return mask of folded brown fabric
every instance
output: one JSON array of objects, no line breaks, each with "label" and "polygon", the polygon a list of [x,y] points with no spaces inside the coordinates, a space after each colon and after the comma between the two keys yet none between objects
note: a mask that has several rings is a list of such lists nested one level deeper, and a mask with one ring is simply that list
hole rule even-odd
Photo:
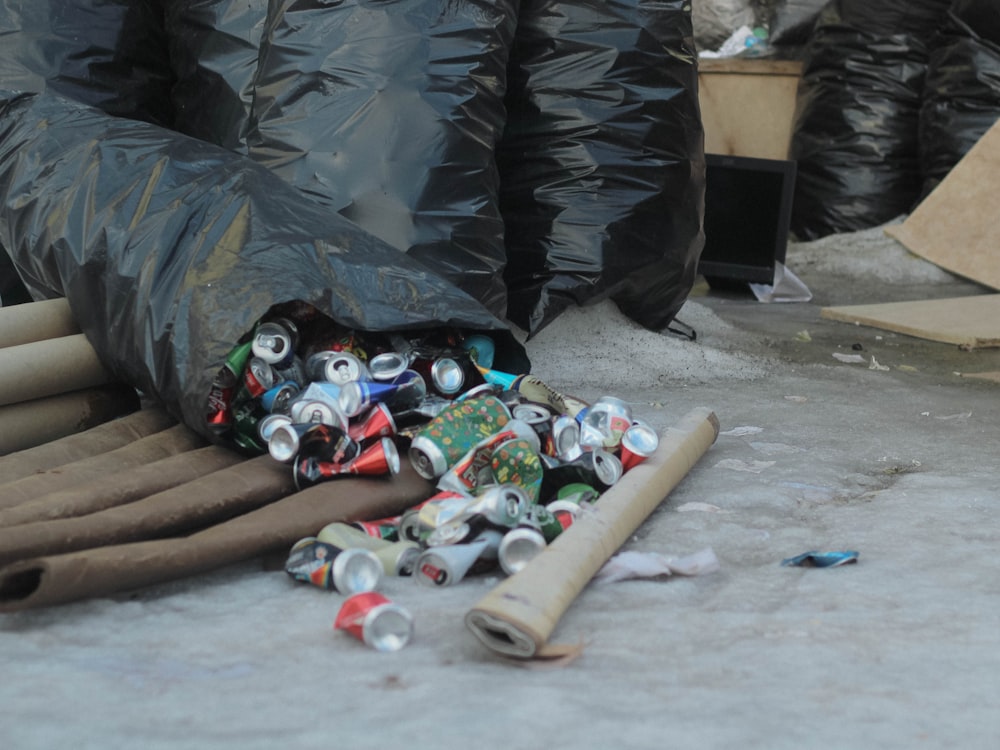
[{"label": "folded brown fabric", "polygon": [[289,467],[278,463],[269,456],[260,456],[133,502],[77,517],[32,523],[0,529],[0,566],[24,558],[179,535],[199,530],[270,503],[295,491],[294,479]]},{"label": "folded brown fabric", "polygon": [[19,453],[88,429],[138,410],[141,405],[139,396],[134,389],[124,383],[111,383],[102,385],[0,406],[0,455]]},{"label": "folded brown fabric", "polygon": [[91,428],[83,432],[66,436],[48,443],[0,457],[0,482],[6,483],[76,461],[116,449],[177,424],[163,409],[147,408]]},{"label": "folded brown fabric", "polygon": [[8,527],[82,516],[136,501],[178,486],[246,460],[244,456],[220,446],[208,446],[179,454],[142,466],[32,499],[10,508],[0,508],[0,530]]},{"label": "folded brown fabric", "polygon": [[0,612],[57,604],[98,596],[103,596],[208,571],[222,566],[287,549],[302,537],[313,535],[329,522],[382,518],[397,514],[433,494],[433,486],[418,475],[407,463],[400,473],[390,479],[374,478],[341,478],[320,484],[184,538],[163,539],[93,549],[61,555],[23,560],[0,569]]},{"label": "folded brown fabric", "polygon": [[53,468],[49,470],[0,485],[0,508],[13,507],[28,500],[99,478],[111,476],[118,472],[130,470],[157,460],[205,446],[208,441],[183,425],[176,425],[133,442],[118,449]]}]

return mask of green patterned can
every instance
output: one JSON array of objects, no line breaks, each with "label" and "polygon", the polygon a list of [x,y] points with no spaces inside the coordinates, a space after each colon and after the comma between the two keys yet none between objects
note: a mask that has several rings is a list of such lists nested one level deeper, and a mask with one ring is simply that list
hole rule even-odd
[{"label": "green patterned can", "polygon": [[439,413],[414,436],[409,451],[409,457],[417,473],[427,479],[434,479],[441,476],[473,447],[482,440],[500,431],[511,419],[511,413],[501,400],[492,396],[457,401]]},{"label": "green patterned can", "polygon": [[531,503],[537,503],[543,476],[543,468],[537,451],[530,441],[520,438],[515,438],[502,443],[494,449],[491,460],[491,468],[495,481],[499,484],[512,484],[521,488],[528,497]]}]

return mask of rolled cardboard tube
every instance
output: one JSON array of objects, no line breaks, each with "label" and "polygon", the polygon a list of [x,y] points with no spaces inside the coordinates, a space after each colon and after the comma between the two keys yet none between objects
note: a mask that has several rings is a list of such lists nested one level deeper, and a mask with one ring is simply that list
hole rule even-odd
[{"label": "rolled cardboard tube", "polygon": [[87,388],[111,382],[113,378],[100,362],[96,352],[82,333],[68,336],[16,345],[0,349],[0,405],[16,403]]},{"label": "rolled cardboard tube", "polygon": [[[85,515],[0,529],[0,566],[25,558],[65,553],[86,549],[178,535],[195,531],[256,509],[295,491],[294,477],[288,466],[276,462],[269,456],[259,456],[219,470],[138,500]],[[180,456],[187,458],[192,452]]]},{"label": "rolled cardboard tube", "polygon": [[312,535],[329,523],[340,521],[367,520],[396,515],[432,495],[434,487],[405,463],[400,473],[390,478],[343,477],[325,482],[186,537],[155,540],[97,548],[67,554],[22,560],[0,569],[0,613],[113,594],[213,570],[223,566],[287,550],[299,539]]},{"label": "rolled cardboard tube", "polygon": [[28,343],[78,334],[80,331],[66,298],[54,299],[9,306],[0,308],[0,348],[15,346]]},{"label": "rolled cardboard tube", "polygon": [[689,411],[678,423],[661,434],[658,448],[647,460],[631,469],[597,501],[590,512],[580,514],[568,528],[521,570],[495,587],[465,615],[465,624],[487,647],[502,655],[525,658],[545,655],[548,641],[559,620],[583,588],[606,561],[617,551],[713,444],[718,434],[719,423],[714,413],[705,407]]},{"label": "rolled cardboard tube", "polygon": [[38,497],[9,508],[0,508],[0,533],[7,527],[79,517],[130,503],[190,482],[238,463],[246,461],[246,457],[220,446],[207,446],[168,457],[142,466]]},{"label": "rolled cardboard tube", "polygon": [[183,425],[176,425],[114,450],[57,467],[44,472],[27,476],[0,486],[0,508],[12,507],[32,499],[85,482],[127,471],[166,457],[205,446],[208,441]]},{"label": "rolled cardboard tube", "polygon": [[[160,408],[146,408],[76,433],[0,457],[0,485],[66,464],[113,450],[177,424],[175,420]],[[15,430],[25,414],[34,414],[32,405],[41,406],[41,402],[37,400],[0,408],[0,431],[7,440],[8,430]],[[52,408],[58,408],[60,397],[51,397]],[[43,413],[37,413],[39,420],[47,411],[51,403],[46,400]],[[5,421],[2,414],[14,413],[10,422]],[[66,394],[66,398],[72,398],[72,394]]]},{"label": "rolled cardboard tube", "polygon": [[[0,457],[26,450],[69,435],[77,433],[139,409],[140,401],[134,389],[124,384],[112,383],[106,385],[0,406]],[[0,478],[5,474],[0,467]]]}]

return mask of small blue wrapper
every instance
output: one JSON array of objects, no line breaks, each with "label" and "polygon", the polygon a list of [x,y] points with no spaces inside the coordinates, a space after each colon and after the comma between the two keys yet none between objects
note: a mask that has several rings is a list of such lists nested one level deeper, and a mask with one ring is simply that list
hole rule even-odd
[{"label": "small blue wrapper", "polygon": [[858,551],[845,550],[847,551],[831,551],[827,552],[809,551],[794,557],[788,558],[781,561],[781,566],[791,566],[824,568],[856,563],[859,555]]}]

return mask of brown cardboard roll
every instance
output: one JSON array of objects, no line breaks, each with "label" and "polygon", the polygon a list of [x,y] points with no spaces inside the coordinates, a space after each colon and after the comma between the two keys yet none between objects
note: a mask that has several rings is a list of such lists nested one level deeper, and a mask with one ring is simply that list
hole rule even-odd
[{"label": "brown cardboard roll", "polygon": [[0,405],[16,403],[91,387],[111,382],[113,378],[100,362],[95,351],[82,333],[58,338],[17,345],[0,349]]},{"label": "brown cardboard roll", "polygon": [[0,407],[0,457],[31,448],[90,428],[139,409],[140,401],[135,389],[123,384],[114,383],[106,385],[41,398]]},{"label": "brown cardboard roll", "polygon": [[591,512],[581,513],[567,529],[517,573],[501,582],[465,615],[466,626],[488,647],[501,655],[524,658],[547,656],[548,641],[558,621],[583,588],[600,568],[626,541],[713,444],[718,434],[719,424],[715,414],[705,407],[691,410],[674,426],[661,434],[658,448],[646,461],[632,468],[596,502]]},{"label": "brown cardboard roll", "polygon": [[147,541],[20,561],[0,569],[0,612],[57,604],[98,596],[104,596],[209,571],[219,567],[288,549],[301,538],[312,535],[327,524],[338,521],[367,520],[396,515],[433,494],[433,486],[421,477],[405,462],[400,473],[390,479],[343,477],[320,484],[186,537]]},{"label": "brown cardboard roll", "polygon": [[4,307],[0,307],[0,348],[78,334],[80,330],[72,314],[68,301],[64,297]]},{"label": "brown cardboard roll", "polygon": [[[259,456],[138,500],[85,515],[0,529],[0,566],[23,558],[55,554],[189,533],[253,510],[294,492],[295,486],[292,470],[268,456]],[[180,457],[187,458],[191,452]]]},{"label": "brown cardboard roll", "polygon": [[[146,408],[71,435],[0,457],[0,485],[66,464],[113,450],[177,424],[175,420],[160,408]],[[0,407],[0,415],[10,410],[16,414],[32,413],[30,405],[40,405],[40,400]],[[7,422],[0,416],[0,432],[6,437],[8,429],[15,429],[12,423]],[[52,397],[54,403],[58,403],[60,397]],[[72,398],[72,394],[67,394],[66,398]]]},{"label": "brown cardboard roll", "polygon": [[151,463],[32,499],[9,508],[0,508],[0,530],[9,527],[83,516],[130,503],[187,483],[247,460],[244,456],[220,446],[207,446],[168,457]]},{"label": "brown cardboard roll", "polygon": [[82,483],[138,467],[166,457],[205,446],[208,441],[183,425],[177,425],[117,449],[22,478],[0,486],[0,508],[13,507],[28,500]]}]

